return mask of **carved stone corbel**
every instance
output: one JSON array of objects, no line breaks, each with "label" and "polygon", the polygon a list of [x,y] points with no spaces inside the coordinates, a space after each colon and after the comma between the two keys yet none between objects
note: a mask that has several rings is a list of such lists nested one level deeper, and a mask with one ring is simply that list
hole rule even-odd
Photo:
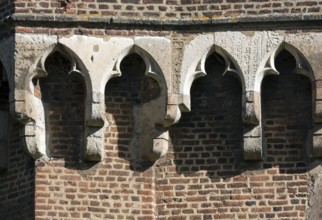
[{"label": "carved stone corbel", "polygon": [[98,91],[93,91],[87,95],[87,100],[85,104],[86,105],[85,118],[85,143],[83,155],[86,160],[93,161],[101,161],[104,157],[104,127],[105,123],[103,119],[104,111],[104,94]]},{"label": "carved stone corbel", "polygon": [[214,45],[214,36],[209,34],[210,35],[200,35],[196,37],[187,45],[185,45],[184,50],[180,72],[181,79],[180,90],[178,92],[183,99],[181,99],[182,103],[179,103],[180,107],[180,110],[189,111],[191,110],[190,90],[192,85],[193,81],[202,76],[206,76],[205,65],[205,61],[209,53],[212,49]]}]

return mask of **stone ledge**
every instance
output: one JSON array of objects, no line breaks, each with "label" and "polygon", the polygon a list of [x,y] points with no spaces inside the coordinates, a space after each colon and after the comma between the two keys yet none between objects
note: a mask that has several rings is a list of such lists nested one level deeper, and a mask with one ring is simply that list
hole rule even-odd
[{"label": "stone ledge", "polygon": [[315,22],[322,21],[322,14],[292,14],[284,15],[276,14],[261,16],[253,16],[245,17],[247,16],[233,17],[225,17],[213,19],[210,18],[206,20],[204,19],[198,19],[198,18],[189,20],[185,19],[179,20],[160,20],[145,18],[147,19],[132,19],[111,17],[91,16],[63,15],[45,15],[23,14],[14,14],[1,20],[0,25],[9,21],[20,22],[37,22],[41,21],[46,22],[52,22],[83,23],[83,22],[96,24],[98,23],[116,25],[145,25],[180,26],[203,25],[214,25],[237,24],[245,24],[260,23],[272,25],[271,22],[280,22],[278,23],[287,22],[314,22],[314,25],[319,25]]}]

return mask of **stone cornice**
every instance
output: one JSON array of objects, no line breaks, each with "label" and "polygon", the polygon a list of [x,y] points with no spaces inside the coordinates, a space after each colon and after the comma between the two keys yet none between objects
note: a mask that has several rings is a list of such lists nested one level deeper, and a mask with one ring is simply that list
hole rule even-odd
[{"label": "stone cornice", "polygon": [[[97,28],[109,26],[134,26],[155,27],[159,26],[163,28],[175,28],[179,27],[185,29],[195,29],[201,27],[216,27],[231,28],[252,27],[257,29],[270,28],[280,28],[284,29],[297,27],[306,28],[321,28],[322,18],[322,14],[313,14],[287,14],[283,15],[279,14],[275,14],[262,16],[253,16],[223,17],[212,19],[202,19],[197,18],[189,20],[187,19],[162,20],[152,19],[132,19],[112,17],[94,16],[59,15],[45,15],[23,14],[14,14],[5,18],[0,21],[0,24],[13,23],[18,25],[35,26],[46,26],[44,25],[52,26],[67,27],[77,25],[90,28],[94,27]],[[40,25],[38,22],[44,22]]]}]

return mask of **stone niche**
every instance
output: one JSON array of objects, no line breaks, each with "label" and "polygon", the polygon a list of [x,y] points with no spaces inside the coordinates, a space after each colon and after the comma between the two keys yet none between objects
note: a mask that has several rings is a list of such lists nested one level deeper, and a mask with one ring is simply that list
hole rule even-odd
[{"label": "stone niche", "polygon": [[8,78],[5,70],[1,62],[0,63],[0,126],[0,171],[4,171],[7,169],[8,165],[8,153],[9,135],[8,131],[10,131],[10,124],[9,103],[9,91],[10,93]]},{"label": "stone niche", "polygon": [[86,90],[84,86],[85,84],[83,76],[76,72],[71,72],[72,67],[69,58],[64,55],[64,51],[58,48],[49,55],[45,61],[45,69],[47,73],[47,76],[38,78],[34,78],[33,82],[35,86],[35,90],[34,95],[38,97],[41,101],[44,109],[44,113],[46,133],[47,154],[51,157],[65,158],[65,160],[72,160],[77,155],[79,155],[79,146],[82,146],[83,142],[84,123],[85,97]]},{"label": "stone niche", "polygon": [[111,79],[107,84],[105,90],[105,95],[106,115],[108,123],[107,133],[109,136],[107,139],[108,144],[115,144],[119,152],[119,156],[126,160],[130,160],[134,164],[141,161],[153,161],[158,158],[158,155],[153,154],[149,146],[162,145],[161,141],[168,141],[161,138],[163,134],[168,132],[159,124],[165,117],[166,103],[166,88],[164,79],[159,74],[155,75],[148,72],[149,64],[145,62],[143,54],[140,55],[134,51],[121,60],[120,66],[121,76]]},{"label": "stone niche", "polygon": [[[312,119],[312,103],[314,103],[315,97],[315,92],[312,86],[315,80],[313,72],[306,58],[293,46],[285,42],[282,42],[271,52],[267,58],[263,60],[255,79],[254,94],[254,104],[257,117],[259,120],[259,125],[255,126],[251,132],[256,131],[257,136],[249,137],[254,140],[254,146],[257,146],[255,153],[250,159],[255,160],[261,160],[265,156],[264,153],[267,147],[267,142],[263,132],[263,127],[266,120],[262,111],[264,101],[262,95],[262,83],[265,78],[271,76],[278,76],[277,80],[283,82],[283,91],[296,82],[292,82],[302,76],[304,91],[308,90],[309,95],[306,99],[310,99],[305,103],[298,106],[293,106],[293,111],[287,116],[291,117],[293,112],[299,111],[304,108],[308,109],[308,113]],[[314,148],[315,144],[308,144],[307,149],[308,155],[312,148]],[[312,135],[309,131],[308,142],[312,141]],[[289,80],[284,80],[284,75],[290,75]],[[303,95],[303,92],[297,95]],[[281,75],[283,72],[283,78]],[[303,83],[307,81],[307,84]],[[290,97],[291,99],[296,97]]]}]

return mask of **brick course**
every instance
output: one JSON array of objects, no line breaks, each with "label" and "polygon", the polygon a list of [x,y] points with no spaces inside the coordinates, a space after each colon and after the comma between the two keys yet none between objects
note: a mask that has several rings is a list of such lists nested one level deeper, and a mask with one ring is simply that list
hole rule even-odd
[{"label": "brick course", "polygon": [[56,18],[58,15],[65,16],[71,16],[80,20],[86,20],[90,17],[96,18],[105,17],[114,17],[118,19],[135,20],[148,20],[152,19],[157,20],[201,20],[215,19],[230,18],[234,20],[240,17],[255,19],[259,16],[271,16],[300,15],[305,14],[315,16],[321,11],[321,2],[317,1],[312,1],[302,0],[295,2],[291,2],[267,0],[247,0],[242,1],[230,0],[184,0],[180,1],[164,0],[97,0],[87,1],[73,0],[71,1],[63,0],[39,1],[18,0],[14,1],[3,1],[0,5],[0,20],[12,14],[19,15],[26,15],[47,16],[54,15]]},{"label": "brick course", "polygon": [[[123,76],[110,81],[106,88],[106,117],[110,124],[106,132],[105,150],[107,157],[102,163],[96,164],[81,161],[78,152],[84,115],[84,88],[81,78],[76,75],[67,75],[66,69],[59,67],[68,65],[61,55],[57,54],[47,59],[49,76],[41,81],[42,95],[45,102],[48,106],[49,119],[50,147],[53,159],[48,162],[43,162],[38,165],[36,171],[36,219],[56,218],[77,219],[91,219],[95,218],[104,219],[154,219],[154,168],[148,163],[134,163],[133,156],[137,150],[132,148],[134,123],[133,116],[133,107],[145,99],[145,94],[140,91],[143,85],[139,85],[144,77],[145,66],[142,59],[134,55],[135,65],[130,61],[125,60],[122,68]],[[133,68],[140,71],[133,73]]]},{"label": "brick course", "polygon": [[[304,218],[310,181],[306,175],[307,170],[304,146],[305,137],[311,122],[310,114],[311,108],[311,102],[310,83],[306,78],[282,72],[281,76],[274,76],[265,78],[262,87],[262,91],[264,118],[264,132],[268,145],[265,160],[256,164],[243,161],[240,145],[242,140],[241,115],[241,94],[240,83],[235,79],[221,76],[225,66],[209,64],[214,61],[209,59],[208,76],[195,81],[191,90],[192,96],[192,111],[183,115],[180,122],[171,129],[173,148],[166,158],[160,160],[158,166],[156,174],[156,195],[158,219],[183,219],[256,219],[260,218],[269,219],[300,219]],[[289,100],[290,94],[296,94],[297,100]]]}]

